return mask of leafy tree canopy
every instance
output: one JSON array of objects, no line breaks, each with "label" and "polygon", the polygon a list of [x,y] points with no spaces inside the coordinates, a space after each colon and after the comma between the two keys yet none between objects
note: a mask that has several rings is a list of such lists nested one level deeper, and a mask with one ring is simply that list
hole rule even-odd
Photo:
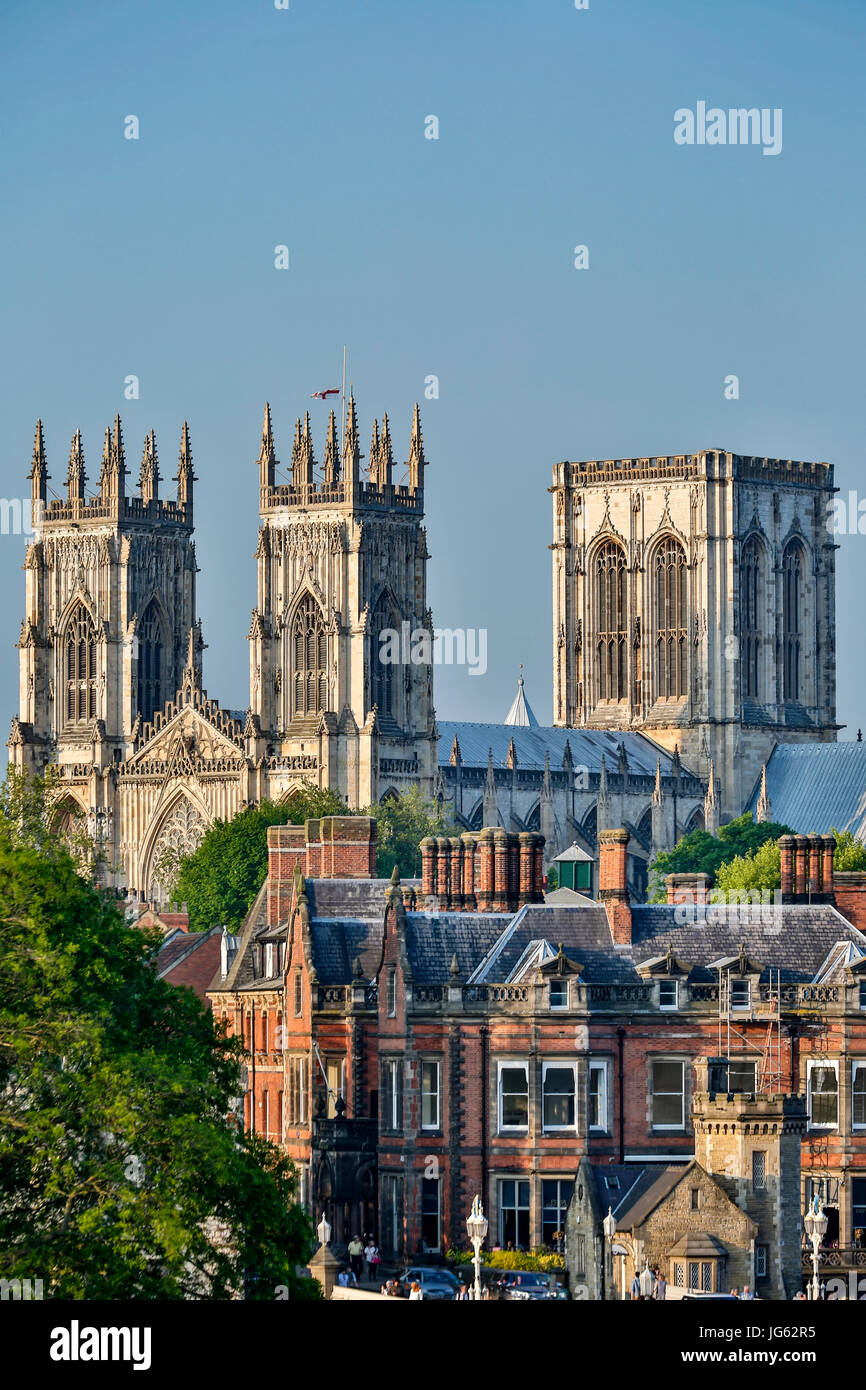
[{"label": "leafy tree canopy", "polygon": [[857,840],[850,830],[837,831],[834,827],[831,832],[836,840],[836,848],[834,854],[834,870],[841,872],[850,871],[866,871],[866,845]]},{"label": "leafy tree canopy", "polygon": [[267,833],[269,825],[300,824],[309,819],[330,815],[351,814],[342,799],[334,792],[306,784],[289,801],[277,804],[267,801],[244,810],[229,821],[217,820],[206,832],[195,852],[181,860],[171,897],[187,903],[191,930],[206,930],[215,925],[225,925],[231,929],[239,927],[268,873]]},{"label": "leafy tree canopy", "polygon": [[780,862],[780,852],[778,840],[768,840],[754,851],[734,858],[721,864],[716,875],[715,886],[728,894],[746,891],[750,892],[779,889],[781,885]]},{"label": "leafy tree canopy", "polygon": [[[219,1037],[212,1017],[192,992],[159,981],[153,966],[154,936],[127,925],[115,904],[81,876],[62,840],[45,840],[44,786],[7,786],[0,796],[0,1277],[42,1279],[46,1296],[79,1299],[225,1299],[244,1292],[272,1300],[281,1285],[295,1298],[318,1297],[320,1286],[294,1272],[309,1259],[313,1239],[308,1219],[294,1203],[295,1170],[273,1145],[240,1131],[229,1116],[240,1088],[238,1040]],[[32,813],[33,839],[28,838],[22,805]]]},{"label": "leafy tree canopy", "polygon": [[704,830],[696,830],[681,839],[673,850],[659,853],[650,867],[655,886],[654,899],[662,902],[665,898],[664,877],[671,873],[708,873],[715,884],[720,866],[740,856],[750,855],[767,841],[776,840],[782,835],[792,833],[786,825],[774,822],[755,822],[750,811],[720,827],[717,837]]}]

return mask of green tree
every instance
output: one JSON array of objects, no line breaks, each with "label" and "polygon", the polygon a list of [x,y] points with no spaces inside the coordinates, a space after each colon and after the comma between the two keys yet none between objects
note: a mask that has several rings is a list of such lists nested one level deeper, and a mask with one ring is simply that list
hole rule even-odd
[{"label": "green tree", "polygon": [[665,901],[664,877],[671,873],[708,873],[714,882],[721,866],[736,858],[752,854],[769,840],[776,840],[784,834],[792,833],[786,825],[773,822],[755,822],[750,811],[720,827],[717,837],[704,830],[696,830],[683,837],[672,850],[659,853],[650,866],[651,881],[654,885],[653,900]]},{"label": "green tree", "polygon": [[377,872],[380,877],[389,877],[396,864],[402,877],[416,877],[420,875],[420,843],[426,836],[454,835],[456,828],[436,803],[426,800],[416,785],[401,795],[387,798],[368,807],[363,814],[375,817],[378,824]]},{"label": "green tree", "polygon": [[850,830],[839,831],[834,828],[830,831],[837,841],[833,859],[834,870],[842,872],[847,871],[861,871],[866,870],[866,845],[856,839]]},{"label": "green tree", "polygon": [[715,886],[727,894],[779,889],[781,885],[780,864],[780,852],[778,840],[767,840],[763,845],[751,852],[736,857],[721,864],[716,875]]},{"label": "green tree", "polygon": [[[239,1042],[219,1036],[211,1015],[193,993],[158,980],[153,964],[155,937],[125,923],[115,904],[80,874],[62,841],[45,841],[36,816],[34,841],[27,843],[20,816],[9,818],[9,787],[0,800],[0,1277],[43,1279],[46,1296],[77,1299],[224,1299],[242,1295],[272,1299],[283,1285],[294,1298],[318,1297],[319,1285],[295,1274],[313,1248],[310,1223],[294,1202],[295,1170],[273,1145],[240,1131],[229,1115],[240,1089]],[[27,792],[35,806],[41,794],[38,787]]]},{"label": "green tree", "polygon": [[289,802],[276,804],[268,800],[246,809],[228,821],[218,820],[207,830],[196,850],[181,861],[171,893],[172,898],[186,902],[192,930],[206,930],[215,925],[224,925],[232,929],[241,924],[266,877],[268,864],[267,833],[269,826],[289,823],[300,824],[309,819],[330,815],[351,813],[335,792],[305,783]]}]

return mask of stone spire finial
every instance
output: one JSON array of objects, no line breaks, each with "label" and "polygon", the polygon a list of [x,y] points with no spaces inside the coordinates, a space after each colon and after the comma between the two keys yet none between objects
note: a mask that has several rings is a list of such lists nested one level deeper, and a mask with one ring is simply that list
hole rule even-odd
[{"label": "stone spire finial", "polygon": [[31,481],[31,493],[32,501],[44,505],[47,499],[47,481],[49,477],[44,442],[42,422],[39,418],[36,428],[30,473],[27,478]]},{"label": "stone spire finial", "polygon": [[772,812],[771,803],[767,788],[767,770],[766,763],[762,764],[761,779],[761,787],[756,809],[756,818],[757,822],[770,822],[772,819]]},{"label": "stone spire finial", "polygon": [[380,458],[380,445],[378,419],[374,418],[371,436],[369,455],[369,480],[371,484],[378,486],[379,482]]},{"label": "stone spire finial", "polygon": [[154,431],[151,429],[145,440],[139,481],[142,503],[146,505],[158,499],[158,486],[160,479],[157,450]]},{"label": "stone spire finial", "polygon": [[354,397],[351,391],[346,410],[345,431],[343,449],[343,474],[349,487],[357,483],[359,478],[360,454],[359,437]]},{"label": "stone spire finial", "polygon": [[494,827],[499,824],[498,802],[493,762],[492,747],[490,747],[488,753],[488,763],[483,798],[483,826]]},{"label": "stone spire finial", "polygon": [[408,464],[409,470],[409,487],[413,489],[423,489],[423,471],[426,464],[423,447],[423,441],[419,405],[417,401],[414,406]]},{"label": "stone spire finial", "polygon": [[101,463],[100,482],[100,491],[104,497],[108,486],[108,479],[110,467],[111,443],[111,436],[109,427],[106,427],[104,439],[104,443]]},{"label": "stone spire finial", "polygon": [[185,419],[182,428],[178,472],[174,480],[178,483],[177,500],[179,508],[191,509],[193,502],[193,485],[196,480],[193,471],[193,461],[190,442],[188,424]]},{"label": "stone spire finial", "polygon": [[661,781],[661,767],[660,756],[657,760],[657,765],[654,788],[652,798],[652,806],[661,806],[663,803],[663,793]]},{"label": "stone spire finial", "polygon": [[378,473],[380,486],[388,486],[392,484],[393,476],[393,456],[391,439],[387,412],[383,416],[383,424],[379,452],[379,468]]},{"label": "stone spire finial", "polygon": [[329,418],[324,458],[324,485],[327,489],[337,485],[340,475],[340,458],[335,413],[332,408]]},{"label": "stone spire finial", "polygon": [[506,761],[506,766],[513,770],[517,768],[518,764],[518,758],[514,741],[512,736],[509,743]]},{"label": "stone spire finial", "polygon": [[624,781],[628,778],[629,770],[629,766],[626,747],[623,739],[621,740],[618,753],[618,772],[620,776]]},{"label": "stone spire finial", "polygon": [[314,483],[314,473],[315,461],[309,412],[306,411],[303,426],[296,438],[297,446],[297,474],[295,470],[295,463],[293,454],[293,483],[312,487]]},{"label": "stone spire finial", "polygon": [[601,761],[596,817],[596,832],[609,828],[610,801],[605,754],[602,754]]},{"label": "stone spire finial", "polygon": [[452,766],[457,766],[462,763],[462,755],[457,734],[455,733],[450,754],[450,762]]},{"label": "stone spire finial", "polygon": [[118,498],[124,495],[126,470],[125,455],[120,417],[116,414],[113,432],[107,429],[102,463],[101,488],[103,498],[112,497]]},{"label": "stone spire finial", "polygon": [[573,756],[570,745],[570,740],[567,737],[562,760],[562,766],[565,771],[569,772],[573,770]]},{"label": "stone spire finial", "polygon": [[710,759],[707,791],[704,802],[704,810],[705,830],[711,834],[715,834],[718,827],[718,811],[714,770],[714,761]]},{"label": "stone spire finial", "polygon": [[274,472],[277,461],[276,459],[270,407],[267,401],[265,405],[259,456],[257,460],[260,472],[260,489],[272,488],[274,484]]},{"label": "stone spire finial", "polygon": [[86,478],[84,454],[80,428],[73,437],[70,451],[66,483],[69,502],[84,501]]}]

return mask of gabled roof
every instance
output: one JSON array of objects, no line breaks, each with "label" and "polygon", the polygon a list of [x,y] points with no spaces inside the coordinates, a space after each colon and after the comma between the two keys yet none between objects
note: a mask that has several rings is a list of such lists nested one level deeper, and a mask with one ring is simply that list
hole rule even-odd
[{"label": "gabled roof", "polygon": [[[866,742],[847,742],[835,743],[781,743],[776,745],[766,766],[767,787],[773,821],[786,824],[797,834],[829,834],[832,829],[851,831],[858,840],[866,842]],[[758,782],[747,807],[755,814],[761,789]]]},{"label": "gabled roof", "polygon": [[[642,734],[630,731],[613,732],[580,728],[525,726],[510,724],[438,721],[438,765],[444,769],[451,769],[451,753],[456,735],[458,740],[463,766],[486,770],[491,749],[494,767],[507,767],[509,746],[513,739],[519,770],[543,771],[547,753],[552,771],[561,770],[567,743],[575,766],[586,767],[589,773],[600,773],[603,754],[609,776],[615,775],[621,745],[625,746],[630,773],[654,777],[660,760],[662,778],[670,776],[672,754]],[[683,767],[683,776],[690,776],[689,770]]]}]

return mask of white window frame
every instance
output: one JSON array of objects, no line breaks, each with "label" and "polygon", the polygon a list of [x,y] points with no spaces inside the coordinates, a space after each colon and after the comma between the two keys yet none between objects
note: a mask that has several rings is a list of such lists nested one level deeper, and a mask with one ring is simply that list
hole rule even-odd
[{"label": "white window frame", "polygon": [[[839,1125],[840,1092],[839,1085],[839,1064],[838,1059],[808,1059],[807,1064],[808,1129],[826,1132],[838,1131]],[[829,1069],[834,1071],[836,1079],[836,1121],[831,1123],[814,1123],[812,1112],[812,1074],[815,1069],[825,1070]]]},{"label": "white window frame", "polygon": [[[560,1060],[552,1059],[542,1062],[541,1116],[543,1133],[576,1133],[579,1109],[578,1082],[578,1070],[577,1063],[564,1058]],[[574,1117],[573,1123],[561,1125],[547,1125],[544,1116],[545,1080],[549,1070],[572,1070],[572,1094]]]},{"label": "white window frame", "polygon": [[[679,1010],[679,982],[676,980],[663,980],[659,982],[659,1007],[660,1011],[668,1011],[673,1012]],[[673,988],[674,1003],[662,1003],[662,987]]]},{"label": "white window frame", "polygon": [[[500,1133],[527,1133],[529,1126],[529,1065],[526,1059],[498,1060],[497,1070],[498,1129]],[[527,1110],[527,1123],[518,1125],[504,1125],[503,1120],[503,1103],[502,1080],[503,1072],[505,1070],[522,1070],[526,1080]]]},{"label": "white window frame", "polygon": [[[402,1133],[404,1128],[404,1113],[405,1101],[404,1097],[405,1075],[402,1057],[390,1057],[385,1059],[384,1064],[388,1071],[390,1087],[391,1114],[387,1117],[386,1130],[391,1133]],[[400,1082],[400,1112],[398,1115],[398,1090],[396,1082],[399,1076]]]},{"label": "white window frame", "polygon": [[[654,1132],[677,1132],[685,1129],[686,1085],[685,1063],[682,1058],[651,1055],[650,1060],[651,1100],[653,1111],[656,1092],[654,1077],[654,1069],[656,1064],[669,1065],[678,1065],[681,1070],[681,1087],[680,1091],[681,1107],[681,1117],[678,1123],[661,1123],[651,1120],[651,1127]],[[662,1092],[663,1095],[673,1095],[675,1092]]]},{"label": "white window frame", "polygon": [[269,979],[273,977],[275,973],[274,952],[274,944],[268,941],[265,945],[265,978]]},{"label": "white window frame", "polygon": [[[549,988],[551,992],[549,996],[550,1002],[549,1006],[551,1011],[557,1012],[568,1010],[570,1005],[570,983],[567,979],[563,979],[558,976],[555,980],[551,980]],[[554,983],[564,986],[565,994],[565,999],[563,1003],[552,1003],[552,991]]]},{"label": "white window frame", "polygon": [[[428,1058],[421,1058],[421,1065],[421,1125],[421,1129],[425,1131],[438,1131],[441,1127],[441,1063],[438,1059]],[[435,1071],[435,1098],[435,1121],[431,1123],[425,1123],[423,1118],[424,1112],[424,1069],[428,1067],[433,1067]]]},{"label": "white window frame", "polygon": [[[756,1092],[758,1080],[757,1061],[749,1057],[732,1057],[730,1061],[731,1068],[735,1067],[740,1068],[747,1066],[753,1068],[753,1083],[748,1092],[752,1093]],[[736,1089],[731,1084],[731,1077],[729,1068],[728,1078],[729,1088],[732,1093],[736,1093]]]},{"label": "white window frame", "polygon": [[[600,1061],[590,1060],[588,1068],[587,1117],[588,1130],[592,1133],[609,1133],[608,1097],[609,1093],[609,1065],[606,1060]],[[591,1123],[592,1101],[592,1072],[600,1073],[602,1082],[599,1093],[599,1113],[602,1121],[599,1125]]]},{"label": "white window frame", "polygon": [[[854,1098],[856,1079],[859,1071],[866,1073],[866,1061],[855,1061],[852,1063],[851,1106],[852,1130],[859,1131],[866,1131],[866,1121],[856,1122],[854,1118]],[[860,1173],[855,1173],[854,1176],[860,1176]]]},{"label": "white window frame", "polygon": [[[736,978],[730,982],[730,1004],[732,1012],[746,1012],[750,1010],[752,1006],[751,985],[751,979]],[[734,991],[736,987],[745,988],[747,997],[745,1003],[734,1004]]]}]

